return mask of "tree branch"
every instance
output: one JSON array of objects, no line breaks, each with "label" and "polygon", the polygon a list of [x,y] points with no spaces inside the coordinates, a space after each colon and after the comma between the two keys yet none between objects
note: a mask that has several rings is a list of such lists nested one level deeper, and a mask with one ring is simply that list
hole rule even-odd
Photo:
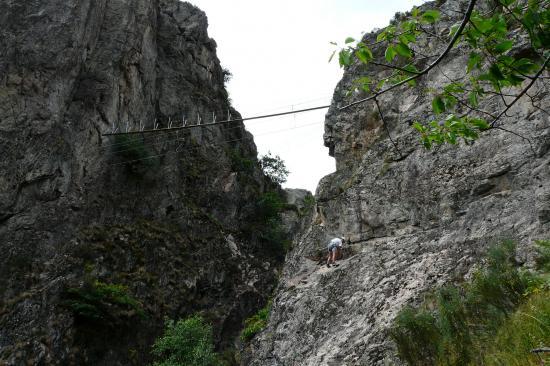
[{"label": "tree branch", "polygon": [[527,86],[527,87],[522,90],[512,102],[508,104],[506,108],[502,111],[497,116],[491,123],[491,127],[495,127],[496,124],[501,117],[506,114],[511,107],[531,88],[541,74],[543,73],[550,61],[550,56],[548,56],[540,69],[531,81]]},{"label": "tree branch", "polygon": [[525,94],[530,98],[531,102],[531,105],[548,116],[550,116],[550,112],[547,111],[542,108],[538,105],[536,104],[535,100],[535,96],[532,96],[528,93]]},{"label": "tree branch", "polygon": [[452,96],[456,99],[459,104],[465,107],[473,112],[476,112],[490,116],[491,118],[495,118],[495,115],[489,112],[472,106],[468,103],[462,100],[462,99],[455,95],[451,93],[447,93]]},{"label": "tree branch", "polygon": [[534,157],[536,157],[536,152],[532,144],[532,141],[528,138],[516,132],[500,127],[496,126],[498,127],[492,127],[495,129],[501,130],[508,133],[512,134],[528,142],[529,145]]},{"label": "tree branch", "polygon": [[[409,74],[420,74],[420,72],[416,71],[409,70],[402,68],[401,67],[389,64],[374,62],[376,61],[370,61],[368,62],[374,65],[388,68],[397,70],[408,73]],[[409,64],[410,65],[413,63]]]},{"label": "tree branch", "polygon": [[[531,41],[531,45],[533,46],[533,41],[532,43],[533,35],[533,30],[526,24],[520,19],[519,19],[513,11],[506,5],[501,2],[503,1],[498,0],[498,2],[503,8],[507,10],[510,15],[525,28],[530,36]],[[541,56],[536,50],[536,47],[533,47],[534,51]],[[526,9],[530,6],[527,6],[522,9]],[[543,2],[536,4],[539,5]]]},{"label": "tree branch", "polygon": [[378,101],[375,97],[374,100],[376,106],[383,125],[390,140],[396,150],[399,154],[401,158],[403,157],[396,143],[393,139],[391,135],[387,125],[383,114]]},{"label": "tree branch", "polygon": [[448,54],[454,46],[462,34],[465,27],[469,20],[475,6],[477,0],[470,0],[467,10],[459,28],[441,55],[433,62],[418,74],[414,75],[395,84],[368,97],[355,102],[349,104],[339,108],[339,110],[343,110],[370,100],[372,100],[385,93],[407,83],[420,77],[426,74],[441,62]]}]

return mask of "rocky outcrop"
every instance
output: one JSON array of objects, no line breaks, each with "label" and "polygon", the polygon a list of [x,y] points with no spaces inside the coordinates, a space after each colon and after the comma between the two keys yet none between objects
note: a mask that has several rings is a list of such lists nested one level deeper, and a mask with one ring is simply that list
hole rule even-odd
[{"label": "rocky outcrop", "polygon": [[213,322],[218,349],[231,345],[242,325],[242,320],[263,306],[275,283],[278,249],[266,247],[266,241],[249,226],[263,193],[277,188],[264,177],[256,161],[256,147],[241,123],[206,127],[178,132],[115,138],[101,136],[105,132],[169,126],[173,123],[196,123],[199,115],[203,121],[239,114],[230,106],[224,86],[224,73],[217,58],[215,42],[208,37],[206,15],[194,6],[174,0],[83,0],[23,1],[5,0],[0,5],[0,253],[0,364],[91,364],[114,365],[147,364],[150,346],[163,327],[164,317],[178,318],[200,311]]},{"label": "rocky outcrop", "polygon": [[303,189],[292,189],[288,188],[284,190],[284,195],[286,202],[286,204],[281,213],[282,228],[284,232],[289,234],[288,237],[289,244],[296,241],[308,227],[310,221],[314,214],[315,198],[310,191]]},{"label": "rocky outcrop", "polygon": [[[503,237],[513,238],[520,243],[520,261],[529,261],[531,241],[550,236],[549,208],[550,204],[550,120],[544,110],[550,110],[550,100],[547,89],[539,89],[537,109],[529,99],[522,99],[504,122],[505,127],[529,139],[530,143],[516,135],[499,130],[487,131],[472,145],[443,146],[433,150],[424,150],[410,124],[417,119],[423,119],[431,113],[431,98],[418,92],[424,87],[441,84],[463,72],[468,55],[458,48],[436,69],[424,78],[419,89],[405,88],[379,97],[391,136],[398,145],[395,149],[372,104],[365,104],[341,111],[337,108],[349,101],[347,94],[353,80],[365,72],[357,63],[347,69],[335,92],[332,106],[326,118],[325,141],[337,163],[337,171],[321,180],[316,193],[316,215],[289,255],[274,300],[268,327],[250,344],[247,361],[251,365],[375,365],[400,364],[386,332],[398,311],[406,304],[421,300],[423,295],[438,285],[462,278],[479,259],[488,246]],[[351,238],[350,253],[337,268],[326,268],[309,259],[324,248],[333,235],[345,235]],[[462,9],[464,2],[447,1],[442,5],[446,15]],[[444,32],[457,20],[447,18],[433,31]],[[427,46],[435,53],[444,46],[436,43]],[[367,41],[375,41],[376,34],[366,34]]]}]

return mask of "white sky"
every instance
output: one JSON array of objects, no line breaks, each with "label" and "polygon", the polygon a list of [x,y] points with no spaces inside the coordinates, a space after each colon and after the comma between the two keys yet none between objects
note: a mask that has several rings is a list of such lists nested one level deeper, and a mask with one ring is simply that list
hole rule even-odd
[{"label": "white sky", "polygon": [[[228,1],[213,0],[189,0],[207,13],[209,21],[209,36],[218,43],[218,55],[223,66],[234,75],[227,87],[234,106],[244,117],[329,104],[335,87],[343,74],[336,62],[328,63],[328,59],[334,47],[328,42],[335,41],[341,44],[347,36],[360,37],[361,33],[386,26],[397,11],[406,11],[425,1],[419,0],[235,0]],[[334,159],[328,156],[328,149],[323,146],[324,117],[326,109],[294,115],[246,122],[247,129],[253,133],[259,154],[264,154],[268,151],[280,155],[291,172],[285,187],[308,189],[314,193],[320,178],[334,171]]]}]

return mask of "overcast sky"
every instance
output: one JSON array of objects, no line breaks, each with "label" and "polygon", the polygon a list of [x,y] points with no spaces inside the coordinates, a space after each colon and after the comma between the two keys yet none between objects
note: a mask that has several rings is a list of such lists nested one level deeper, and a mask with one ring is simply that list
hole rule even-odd
[{"label": "overcast sky", "polygon": [[[244,117],[329,104],[335,87],[342,74],[336,62],[328,63],[328,59],[334,47],[329,42],[334,41],[341,43],[348,36],[358,38],[361,33],[386,26],[396,11],[406,11],[425,1],[419,0],[235,0],[229,1],[211,0],[189,0],[207,13],[209,21],[209,35],[217,41],[218,55],[223,66],[234,75],[227,87],[234,106]],[[326,110],[247,122],[247,129],[253,133],[260,155],[269,151],[282,157],[291,172],[285,187],[304,188],[314,192],[320,178],[334,171],[334,159],[328,156],[328,149],[323,146],[323,123]]]}]

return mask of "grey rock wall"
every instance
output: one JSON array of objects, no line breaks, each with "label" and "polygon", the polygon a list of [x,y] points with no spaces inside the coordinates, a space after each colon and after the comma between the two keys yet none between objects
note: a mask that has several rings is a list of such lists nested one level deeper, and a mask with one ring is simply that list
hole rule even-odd
[{"label": "grey rock wall", "polygon": [[[364,73],[358,64],[347,69],[335,92],[332,106],[325,121],[325,142],[337,162],[337,171],[321,180],[317,189],[317,213],[289,255],[276,294],[268,327],[248,346],[247,365],[377,365],[400,364],[386,332],[397,312],[406,304],[421,301],[424,294],[442,284],[462,279],[480,259],[488,246],[502,238],[513,238],[521,245],[518,260],[529,264],[532,257],[532,240],[550,237],[550,129],[548,84],[537,83],[539,110],[527,98],[522,99],[503,122],[503,126],[530,139],[532,146],[516,135],[497,130],[487,131],[473,145],[444,146],[431,150],[424,149],[409,123],[431,115],[431,99],[416,89],[403,88],[380,98],[392,137],[398,144],[399,152],[395,150],[372,104],[366,103],[341,112],[338,108],[351,100],[345,96],[353,80]],[[351,237],[350,253],[337,268],[327,268],[310,259],[326,248],[327,241],[337,234]],[[451,77],[462,75],[468,55],[458,49],[420,83],[422,88],[447,82],[442,69]],[[442,5],[447,14],[464,6],[464,2],[447,1]],[[446,19],[434,30],[438,33],[446,32],[456,19]],[[444,45],[432,44],[426,47],[435,54]],[[375,40],[376,34],[366,34],[367,41]]]},{"label": "grey rock wall", "polygon": [[[168,134],[144,135],[131,142],[101,136],[115,128],[122,130],[181,122],[184,115],[192,124],[201,114],[203,121],[239,114],[230,106],[214,41],[208,37],[206,14],[189,4],[173,0],[78,0],[26,1],[5,0],[0,3],[0,365],[90,364],[115,365],[147,364],[152,340],[161,333],[164,317],[177,318],[201,311],[214,325],[217,348],[228,348],[238,335],[243,320],[263,305],[276,280],[276,253],[270,251],[260,237],[246,234],[247,219],[254,214],[255,204],[266,189],[276,189],[263,175],[257,163],[255,145],[241,123]],[[92,323],[77,316],[66,303],[67,294],[94,281],[127,286],[129,295],[141,302],[147,317],[143,320],[131,312]],[[249,170],[239,168],[241,161],[248,161]]]}]

